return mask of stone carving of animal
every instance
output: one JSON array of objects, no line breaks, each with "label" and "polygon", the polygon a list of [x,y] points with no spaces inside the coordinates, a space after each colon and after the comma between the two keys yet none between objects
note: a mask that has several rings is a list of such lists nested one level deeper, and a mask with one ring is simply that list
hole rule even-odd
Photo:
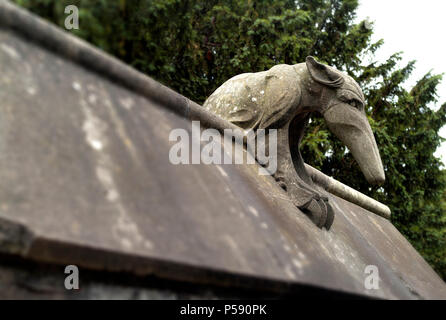
[{"label": "stone carving of animal", "polygon": [[331,131],[349,148],[369,183],[380,184],[384,182],[385,176],[378,148],[364,110],[364,96],[358,84],[349,76],[329,66],[319,63],[312,57],[307,57],[306,62],[294,65],[277,65],[264,72],[241,74],[230,79],[217,89],[204,103],[204,108],[245,129],[277,129],[277,170],[274,175],[279,184],[287,191],[294,204],[307,214],[317,226],[329,229],[334,219],[334,211],[327,198],[318,191],[307,172],[299,150],[299,145],[311,112],[316,112],[322,115]]}]

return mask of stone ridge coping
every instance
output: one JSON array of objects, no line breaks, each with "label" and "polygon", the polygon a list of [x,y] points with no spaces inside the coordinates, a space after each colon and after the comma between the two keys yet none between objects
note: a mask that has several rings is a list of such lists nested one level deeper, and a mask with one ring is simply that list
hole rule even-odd
[{"label": "stone ridge coping", "polygon": [[[189,120],[199,120],[203,126],[220,130],[233,129],[237,134],[239,127],[206,110],[198,104],[136,70],[118,59],[104,52],[85,41],[78,38],[52,24],[5,0],[0,0],[0,27],[12,30],[26,38],[41,45],[74,62],[128,89],[154,101]],[[355,190],[328,176],[307,164],[306,166],[315,182],[329,192],[337,196],[362,207],[389,220],[391,214],[390,209],[385,205]]]},{"label": "stone ridge coping", "polygon": [[391,215],[391,211],[389,207],[340,182],[326,175],[320,171],[307,164],[305,164],[307,170],[315,183],[322,187],[327,191],[339,197],[344,199],[385,218],[390,219]]}]

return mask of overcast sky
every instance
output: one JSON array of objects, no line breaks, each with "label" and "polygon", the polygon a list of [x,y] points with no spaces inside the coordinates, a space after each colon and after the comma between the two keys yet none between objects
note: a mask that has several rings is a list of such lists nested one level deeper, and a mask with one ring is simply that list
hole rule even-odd
[{"label": "overcast sky", "polygon": [[[417,60],[416,69],[408,84],[413,84],[425,74],[431,70],[435,73],[445,73],[445,77],[438,89],[439,99],[438,106],[446,101],[446,0],[360,0],[360,6],[358,12],[358,20],[362,20],[368,17],[370,21],[374,21],[374,36],[373,40],[384,39],[385,43],[377,53],[377,60],[382,61],[395,52],[404,51],[401,66],[411,60]],[[446,165],[446,142],[437,151],[436,155],[441,157]],[[446,126],[441,131],[441,136],[446,137]]]}]

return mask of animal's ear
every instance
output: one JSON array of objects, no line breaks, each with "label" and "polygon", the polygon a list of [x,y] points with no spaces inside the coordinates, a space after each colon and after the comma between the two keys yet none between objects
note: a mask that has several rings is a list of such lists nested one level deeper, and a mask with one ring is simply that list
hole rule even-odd
[{"label": "animal's ear", "polygon": [[306,59],[306,65],[312,78],[317,82],[330,87],[338,88],[343,84],[344,80],[340,73],[325,65],[318,62],[312,57],[308,56]]}]

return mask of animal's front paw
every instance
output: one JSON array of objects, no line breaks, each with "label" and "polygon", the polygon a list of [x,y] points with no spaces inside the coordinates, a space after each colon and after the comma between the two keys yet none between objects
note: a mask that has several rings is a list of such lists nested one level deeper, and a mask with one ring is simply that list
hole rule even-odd
[{"label": "animal's front paw", "polygon": [[325,227],[328,231],[329,230],[334,220],[334,213],[333,209],[329,203],[329,199],[325,197],[321,197],[316,194],[314,198],[312,199],[306,204],[300,208],[319,228]]},{"label": "animal's front paw", "polygon": [[287,192],[294,205],[300,209],[320,228],[324,227],[328,230],[332,225],[334,218],[334,212],[327,197],[321,195],[313,188],[309,185],[291,175],[291,177],[279,172],[274,177],[279,186]]}]

